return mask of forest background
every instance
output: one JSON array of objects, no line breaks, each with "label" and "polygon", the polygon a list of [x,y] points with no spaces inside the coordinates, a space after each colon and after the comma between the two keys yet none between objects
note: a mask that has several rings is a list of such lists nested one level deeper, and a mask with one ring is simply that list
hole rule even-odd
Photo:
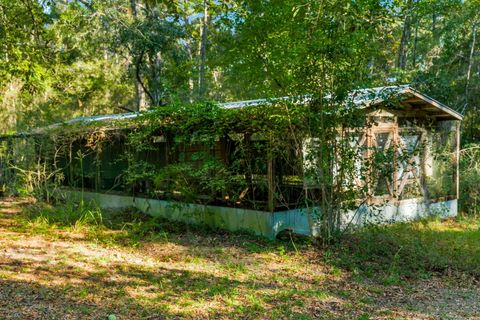
[{"label": "forest background", "polygon": [[407,83],[467,116],[463,126],[463,145],[474,142],[480,133],[477,107],[480,96],[480,65],[478,31],[480,2],[475,0],[362,0],[356,1],[314,0],[181,0],[177,1],[157,0],[0,0],[0,132],[7,133],[22,131],[78,116],[135,111],[176,103],[188,103],[207,100],[222,102],[329,91],[340,95],[353,89]]}]

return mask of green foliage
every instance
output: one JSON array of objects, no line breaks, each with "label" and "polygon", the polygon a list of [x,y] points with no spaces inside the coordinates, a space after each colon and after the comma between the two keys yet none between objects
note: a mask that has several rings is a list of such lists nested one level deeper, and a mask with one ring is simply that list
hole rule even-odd
[{"label": "green foliage", "polygon": [[106,245],[137,246],[141,240],[151,239],[164,240],[168,238],[167,228],[164,220],[147,216],[136,211],[114,211],[102,210],[93,204],[83,202],[79,204],[69,203],[56,203],[55,206],[41,202],[27,208],[26,215],[21,218],[22,223],[21,228],[27,229],[30,232],[51,236],[55,236],[56,232],[61,230],[84,233],[88,239],[102,243]]},{"label": "green foliage", "polygon": [[321,92],[330,91],[345,93],[346,89],[369,83],[367,63],[382,53],[378,46],[384,37],[380,30],[388,20],[388,9],[377,1],[366,0],[353,2],[335,1],[286,1],[282,2],[270,1],[242,1],[243,7],[238,11],[237,32],[233,38],[232,57],[242,57],[242,59],[232,65],[232,72],[227,75],[243,81],[240,90],[247,87],[252,92],[252,84],[257,95],[278,96],[287,94],[318,93],[322,96]]},{"label": "green foliage", "polygon": [[467,146],[461,151],[460,172],[461,181],[460,186],[460,210],[463,214],[470,215],[477,217],[480,212],[480,191],[479,187],[480,181],[480,146],[476,144],[472,144]]},{"label": "green foliage", "polygon": [[[239,0],[223,2],[193,0],[178,2],[137,0],[133,1],[13,1],[2,0],[0,19],[3,25],[0,42],[5,53],[0,59],[1,80],[2,132],[19,131],[76,116],[132,110],[148,105],[156,106],[177,101],[189,102],[212,98],[216,100],[231,100],[311,93],[321,95],[332,93],[340,98],[353,88],[397,82],[413,82],[420,89],[456,108],[467,112],[467,133],[469,141],[476,137],[478,129],[474,102],[478,97],[478,42],[474,41],[478,32],[478,0],[460,1],[402,1],[390,2],[371,0],[350,2],[334,1],[255,1]],[[200,93],[200,86],[211,89],[204,94]]]},{"label": "green foliage", "polygon": [[457,223],[452,221],[443,223],[436,220],[428,220],[407,224],[397,224],[390,226],[372,226],[346,236],[344,240],[339,242],[335,249],[335,263],[352,271],[381,280],[380,274],[386,284],[395,284],[404,279],[424,277],[432,273],[464,272],[474,275],[479,275],[480,252],[475,244],[479,240],[478,221],[469,219]]},{"label": "green foliage", "polygon": [[123,172],[123,183],[127,188],[136,184],[143,181],[150,181],[154,180],[156,176],[155,173],[155,166],[151,164],[144,161],[138,161],[132,160],[128,167],[128,171]]},{"label": "green foliage", "polygon": [[230,172],[226,166],[218,160],[213,159],[211,160],[203,161],[199,164],[191,163],[181,163],[168,165],[161,169],[154,178],[154,182],[157,192],[166,193],[185,201],[192,202],[200,200],[208,203],[220,199],[222,201],[227,200],[234,203],[239,195],[246,185],[245,181],[242,177]]},{"label": "green foliage", "polygon": [[[113,26],[117,30],[113,47],[114,52],[126,51],[132,58],[133,62],[130,66],[132,74],[148,97],[152,106],[157,106],[166,104],[171,96],[179,94],[176,90],[182,89],[180,84],[184,83],[187,78],[185,69],[183,65],[186,58],[186,54],[180,44],[182,32],[177,21],[170,19],[172,15],[172,6],[162,2],[160,5],[145,8],[145,15],[135,15],[126,20],[124,15],[118,12],[114,12],[110,19]],[[175,77],[169,74],[175,69]]]},{"label": "green foliage", "polygon": [[[264,193],[266,189],[265,183],[266,167],[268,159],[282,158],[292,158],[290,165],[299,167],[301,159],[291,157],[293,150],[302,150],[301,142],[305,127],[301,125],[308,120],[308,106],[295,104],[286,101],[264,106],[226,110],[213,103],[201,103],[189,105],[177,105],[158,108],[144,114],[134,121],[134,128],[128,137],[131,155],[160,149],[170,160],[166,165],[150,164],[158,167],[147,170],[134,170],[142,167],[145,161],[131,157],[128,176],[143,176],[153,182],[156,196],[197,202],[209,203],[221,201],[234,205],[249,189]],[[231,154],[226,153],[222,155],[220,150],[216,149],[221,141],[227,141],[234,150]],[[159,145],[154,142],[159,136],[164,143]],[[297,174],[301,175],[301,169]]]},{"label": "green foliage", "polygon": [[103,225],[103,213],[98,208],[83,204],[85,203],[75,204],[69,203],[65,205],[60,205],[55,207],[42,203],[29,207],[29,213],[28,211],[26,226],[36,230],[37,232],[48,233],[52,227],[66,227],[75,230],[81,230],[88,227],[98,227]]},{"label": "green foliage", "polygon": [[0,115],[3,121],[1,131],[13,130],[20,131],[81,115],[88,114],[111,112],[118,108],[126,108],[132,98],[133,91],[125,77],[125,70],[112,55],[106,51],[102,44],[104,34],[101,29],[102,22],[98,15],[92,15],[87,8],[75,0],[67,4],[56,2],[26,1],[22,2],[0,1],[2,9],[0,16],[2,24],[10,27],[1,29],[2,37],[1,43],[6,52],[0,59],[2,78],[0,82],[2,111]]},{"label": "green foliage", "polygon": [[[29,1],[15,2],[2,0],[1,23],[12,28],[1,28],[0,44],[6,51],[0,58],[1,112],[5,131],[18,131],[76,116],[134,110],[147,107],[158,107],[134,122],[128,150],[122,157],[128,168],[118,179],[135,193],[178,193],[187,198],[207,194],[206,203],[222,197],[236,203],[247,188],[253,193],[265,193],[267,163],[273,159],[286,159],[293,172],[287,179],[304,182],[302,161],[313,164],[305,175],[321,189],[322,199],[300,199],[301,202],[316,201],[328,219],[324,231],[328,233],[338,228],[340,210],[354,207],[359,194],[365,195],[366,188],[355,187],[355,175],[367,180],[366,167],[352,161],[352,150],[345,141],[338,141],[338,128],[358,127],[359,116],[349,108],[348,93],[354,88],[394,82],[410,82],[466,113],[468,140],[475,139],[478,128],[474,103],[478,93],[477,16],[478,0],[440,2],[425,1],[312,1],[194,1],[173,2],[140,0],[132,1]],[[161,170],[152,161],[140,157],[159,146],[148,142],[156,137],[168,139],[167,153],[173,154],[183,148],[200,145],[213,150],[218,139],[230,139],[241,161],[221,165],[213,159],[175,159]],[[73,128],[63,144],[87,142],[86,146],[94,151],[96,158],[85,157],[76,168],[71,156],[67,161],[77,186],[99,185],[101,162],[91,141],[104,139],[90,123],[84,128]],[[194,103],[212,98],[226,100],[280,96],[304,97],[309,102],[302,107],[283,101],[259,108],[224,110],[212,103]],[[57,169],[55,161],[53,166],[24,171],[29,192],[59,184],[67,175],[48,175]],[[375,153],[371,165],[388,162],[394,157],[391,151]],[[310,154],[300,161],[294,161],[303,150],[306,137],[312,137]],[[393,166],[379,166],[378,177],[391,177]],[[275,190],[277,198],[282,199],[282,190]],[[439,190],[445,187],[441,180]]]}]

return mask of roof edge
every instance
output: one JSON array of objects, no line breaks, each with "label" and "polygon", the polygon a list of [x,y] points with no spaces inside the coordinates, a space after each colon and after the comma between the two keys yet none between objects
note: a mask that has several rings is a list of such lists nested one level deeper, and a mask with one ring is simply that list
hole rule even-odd
[{"label": "roof edge", "polygon": [[439,109],[447,113],[457,120],[462,121],[464,117],[463,115],[453,109],[438,101],[424,94],[409,86],[403,90],[403,92],[412,94],[418,98],[423,100],[434,106]]}]

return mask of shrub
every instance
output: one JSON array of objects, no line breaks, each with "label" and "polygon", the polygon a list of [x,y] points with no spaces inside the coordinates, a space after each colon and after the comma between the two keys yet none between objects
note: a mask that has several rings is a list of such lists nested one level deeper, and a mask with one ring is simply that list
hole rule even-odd
[{"label": "shrub", "polygon": [[480,211],[480,188],[478,187],[480,184],[480,145],[476,144],[472,144],[467,146],[461,151],[460,164],[460,211],[464,214],[477,216]]}]

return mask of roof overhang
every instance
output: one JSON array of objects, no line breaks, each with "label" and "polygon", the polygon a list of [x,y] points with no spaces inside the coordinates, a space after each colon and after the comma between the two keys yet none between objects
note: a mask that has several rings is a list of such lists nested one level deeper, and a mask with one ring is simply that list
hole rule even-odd
[{"label": "roof overhang", "polygon": [[389,86],[355,90],[350,93],[348,102],[351,102],[355,107],[368,110],[374,110],[382,107],[394,109],[400,106],[403,113],[408,113],[414,116],[420,117],[424,116],[434,118],[439,121],[446,120],[456,120],[460,121],[464,118],[461,114],[438,101],[422,93],[407,85]]},{"label": "roof overhang", "polygon": [[426,95],[419,92],[411,87],[404,88],[404,93],[408,96],[402,102],[403,104],[408,106],[412,108],[412,110],[419,110],[426,113],[426,114],[439,120],[455,120],[462,121],[464,116],[440,102]]},{"label": "roof overhang", "polygon": [[[397,86],[389,86],[352,90],[346,99],[345,104],[356,108],[365,109],[373,109],[377,108],[387,101],[398,102],[408,109],[413,113],[422,114],[441,120],[462,120],[463,116],[459,113],[438,101],[426,95],[421,93],[408,85],[401,85]],[[266,99],[259,99],[224,103],[220,105],[224,108],[229,109],[267,105],[282,102],[289,102],[299,104],[305,104],[312,100],[313,95],[305,95],[294,97],[285,97]],[[325,98],[329,99],[330,95]]]}]

